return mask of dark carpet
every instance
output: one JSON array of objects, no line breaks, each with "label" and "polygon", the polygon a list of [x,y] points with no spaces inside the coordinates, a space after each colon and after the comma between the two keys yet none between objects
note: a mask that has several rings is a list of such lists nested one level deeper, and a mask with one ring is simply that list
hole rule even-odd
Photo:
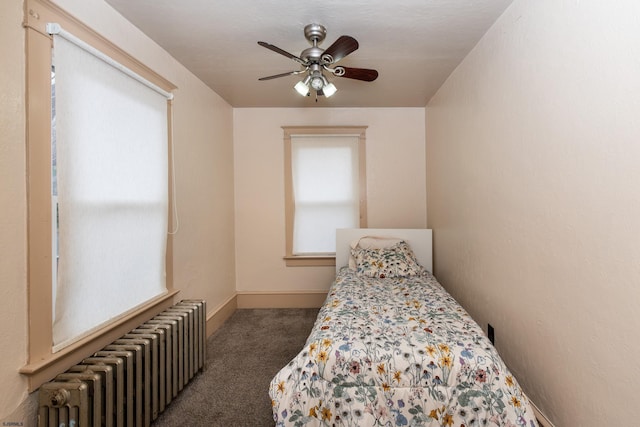
[{"label": "dark carpet", "polygon": [[198,427],[274,427],[271,404],[268,393],[269,383],[276,373],[298,354],[302,348],[317,316],[318,309],[239,309],[208,339],[206,368],[191,381],[153,424],[153,427],[193,426]]}]

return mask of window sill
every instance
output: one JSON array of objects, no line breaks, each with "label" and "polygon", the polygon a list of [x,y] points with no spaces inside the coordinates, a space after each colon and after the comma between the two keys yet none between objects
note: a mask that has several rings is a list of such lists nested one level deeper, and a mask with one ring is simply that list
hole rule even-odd
[{"label": "window sill", "polygon": [[322,256],[287,256],[283,257],[286,263],[287,268],[288,267],[319,266],[335,266],[336,264],[335,255],[324,255]]},{"label": "window sill", "polygon": [[110,326],[90,335],[58,352],[47,355],[35,360],[20,368],[19,372],[27,377],[29,381],[29,391],[34,391],[41,385],[69,368],[131,330],[173,304],[173,298],[179,291],[173,290],[150,302],[136,311],[116,321]]}]

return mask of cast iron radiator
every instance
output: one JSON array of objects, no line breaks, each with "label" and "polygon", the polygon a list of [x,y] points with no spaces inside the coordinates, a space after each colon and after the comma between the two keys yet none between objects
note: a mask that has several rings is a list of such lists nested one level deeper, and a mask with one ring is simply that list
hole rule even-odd
[{"label": "cast iron radiator", "polygon": [[39,392],[39,406],[38,427],[94,427],[149,426],[194,376],[204,368],[206,355],[206,303],[202,300],[183,300],[144,323],[52,380],[42,385]]}]

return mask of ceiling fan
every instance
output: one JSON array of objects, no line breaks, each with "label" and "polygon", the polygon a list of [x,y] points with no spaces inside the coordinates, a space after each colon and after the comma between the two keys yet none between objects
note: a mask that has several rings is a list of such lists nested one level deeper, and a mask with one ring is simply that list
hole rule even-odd
[{"label": "ceiling fan", "polygon": [[319,47],[326,36],[326,28],[319,24],[310,24],[304,27],[305,38],[311,43],[312,47],[306,49],[301,52],[300,56],[296,56],[273,45],[259,40],[259,45],[291,59],[300,64],[302,69],[260,78],[259,81],[268,80],[293,75],[306,74],[304,78],[294,86],[297,92],[304,96],[308,96],[311,90],[316,90],[316,102],[318,96],[331,97],[338,89],[324,76],[324,71],[335,76],[370,82],[375,80],[378,76],[378,72],[372,69],[356,68],[333,65],[351,53],[358,49],[359,45],[356,39],[350,36],[342,35],[330,46],[326,50]]}]

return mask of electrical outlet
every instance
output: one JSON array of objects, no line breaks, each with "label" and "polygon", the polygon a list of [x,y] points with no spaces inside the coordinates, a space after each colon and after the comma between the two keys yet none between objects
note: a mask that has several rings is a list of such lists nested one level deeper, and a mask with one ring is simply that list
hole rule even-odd
[{"label": "electrical outlet", "polygon": [[490,324],[488,324],[487,333],[487,335],[489,339],[492,344],[495,344],[495,332],[494,327]]}]

